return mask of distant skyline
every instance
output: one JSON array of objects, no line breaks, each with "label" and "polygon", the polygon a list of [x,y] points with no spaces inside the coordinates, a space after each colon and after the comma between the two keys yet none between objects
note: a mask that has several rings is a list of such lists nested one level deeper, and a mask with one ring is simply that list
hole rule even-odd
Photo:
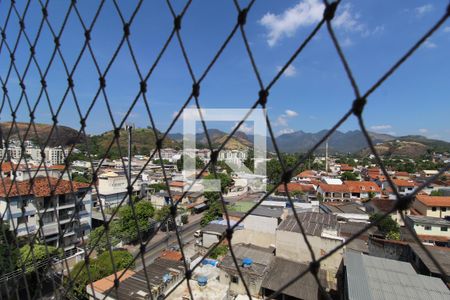
[{"label": "distant skyline", "polygon": [[[364,113],[366,125],[370,131],[398,136],[409,135],[422,135],[430,138],[450,141],[450,58],[450,23],[448,20],[410,59],[369,98]],[[361,90],[365,91],[394,63],[444,14],[448,1],[344,1],[340,5],[333,22],[338,37]],[[322,27],[318,34],[291,65],[271,91],[268,100],[268,112],[276,135],[297,131],[315,132],[332,127],[351,106],[354,96],[346,75],[326,29]],[[320,0],[291,1],[256,1],[249,14],[245,28],[256,62],[265,84],[269,82],[322,17],[323,6]],[[259,88],[241,37],[239,30],[201,85],[199,102],[203,108],[249,108],[256,99]],[[193,1],[183,20],[180,32],[196,77],[200,76],[236,22],[237,14],[232,1]],[[165,131],[178,110],[190,94],[192,83],[177,40],[174,38],[148,82],[147,96],[158,130]],[[144,1],[131,27],[130,41],[142,73],[146,74],[172,29],[173,21],[165,1]],[[123,47],[106,77],[106,91],[114,120],[119,124],[139,89],[139,81],[127,47]],[[92,32],[91,45],[100,69],[104,70],[123,33],[123,28],[112,1],[106,1]],[[85,52],[74,76],[75,91],[82,113],[86,112],[98,88],[98,75],[89,53]],[[70,15],[60,41],[66,64],[71,69],[83,45],[84,33],[75,14]],[[55,111],[68,85],[61,59],[57,56],[47,76],[49,97]],[[113,129],[104,99],[100,96],[87,120],[87,132],[95,134]],[[54,47],[53,39],[47,26],[44,26],[36,50],[36,57],[42,69],[46,67]],[[79,129],[79,116],[70,93],[61,109],[59,124]],[[25,19],[27,35],[34,41],[41,16],[40,2],[32,1]],[[33,62],[25,79],[27,94],[32,106],[40,93],[40,78]],[[58,32],[70,1],[51,1],[48,8],[50,22]],[[142,128],[150,125],[142,97],[127,120]],[[86,23],[90,25],[99,1],[78,1],[77,6]],[[16,52],[16,66],[22,73],[29,56],[29,46],[23,36]],[[13,72],[7,84],[8,92],[14,106],[20,98],[19,78]],[[51,123],[47,100],[43,97],[36,112],[36,123]],[[18,30],[17,19],[13,15],[6,30],[8,44],[14,45]],[[3,46],[0,55],[0,77],[5,80],[10,61],[9,55]],[[125,19],[129,18],[137,1],[119,2]],[[29,122],[28,110],[23,99],[18,112],[18,121]],[[352,116],[339,130],[343,132],[360,129]],[[2,122],[11,120],[9,106],[4,102],[0,116]],[[10,3],[0,2],[0,20],[4,20]],[[227,131],[234,126],[235,122],[210,127]],[[180,12],[185,2],[173,1],[175,11]],[[180,120],[170,133],[183,132]],[[250,132],[252,124],[248,123],[241,131]],[[17,3],[17,7],[22,11],[24,3]],[[239,1],[243,7],[248,1]]]}]

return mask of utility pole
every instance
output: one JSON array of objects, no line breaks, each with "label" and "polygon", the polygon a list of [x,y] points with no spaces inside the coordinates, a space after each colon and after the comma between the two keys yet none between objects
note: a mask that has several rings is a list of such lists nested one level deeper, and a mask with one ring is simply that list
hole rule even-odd
[{"label": "utility pole", "polygon": [[325,172],[328,173],[328,138],[326,141],[326,146],[325,161]]},{"label": "utility pole", "polygon": [[[131,179],[131,159],[132,155],[131,151],[132,137],[132,132],[133,126],[131,125],[126,125],[126,129],[128,134],[128,159],[127,172],[129,184],[131,184],[132,180]],[[128,203],[131,204],[132,199],[130,198],[132,197],[128,196]]]}]

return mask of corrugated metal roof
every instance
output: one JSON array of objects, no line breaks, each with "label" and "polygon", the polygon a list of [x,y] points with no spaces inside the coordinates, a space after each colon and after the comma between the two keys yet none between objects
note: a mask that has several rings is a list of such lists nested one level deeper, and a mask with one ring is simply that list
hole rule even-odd
[{"label": "corrugated metal roof", "polygon": [[360,253],[352,252],[347,252],[345,256],[345,261],[347,276],[348,295],[350,299],[373,299],[371,300],[392,299],[450,299],[450,292],[442,281],[437,278],[417,274],[413,268],[409,263],[382,258],[364,255]]}]

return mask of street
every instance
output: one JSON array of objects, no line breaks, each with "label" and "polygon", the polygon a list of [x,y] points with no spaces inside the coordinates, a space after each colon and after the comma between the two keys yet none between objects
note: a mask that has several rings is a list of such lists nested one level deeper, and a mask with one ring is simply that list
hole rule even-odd
[{"label": "street", "polygon": [[[144,256],[145,263],[147,265],[153,262],[153,260],[160,256],[164,249],[169,248],[173,246],[179,246],[178,243],[175,231],[171,231],[168,235],[167,232],[160,232],[155,236],[153,241],[151,241],[147,247],[146,252]],[[196,219],[185,225],[180,228],[181,240],[183,245],[194,241],[194,232],[200,228],[200,222],[201,218],[196,218]],[[143,270],[142,262],[141,258],[137,258],[135,264],[135,271]]]}]

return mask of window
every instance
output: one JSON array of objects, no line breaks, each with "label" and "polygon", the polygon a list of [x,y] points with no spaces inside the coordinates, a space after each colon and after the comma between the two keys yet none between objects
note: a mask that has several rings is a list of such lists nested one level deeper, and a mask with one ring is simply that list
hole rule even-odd
[{"label": "window", "polygon": [[431,226],[424,226],[424,229],[428,231],[431,230]]},{"label": "window", "polygon": [[444,212],[446,212],[446,207],[441,207],[441,211]]},{"label": "window", "polygon": [[441,227],[441,231],[448,231],[448,228],[446,227]]},{"label": "window", "polygon": [[432,207],[432,211],[436,211],[438,209],[436,207]]},{"label": "window", "polygon": [[231,282],[235,283],[239,283],[239,278],[240,277],[236,276],[233,275],[231,279]]},{"label": "window", "polygon": [[24,224],[28,222],[28,216],[22,216],[17,218],[17,222],[18,226],[20,224]]}]

